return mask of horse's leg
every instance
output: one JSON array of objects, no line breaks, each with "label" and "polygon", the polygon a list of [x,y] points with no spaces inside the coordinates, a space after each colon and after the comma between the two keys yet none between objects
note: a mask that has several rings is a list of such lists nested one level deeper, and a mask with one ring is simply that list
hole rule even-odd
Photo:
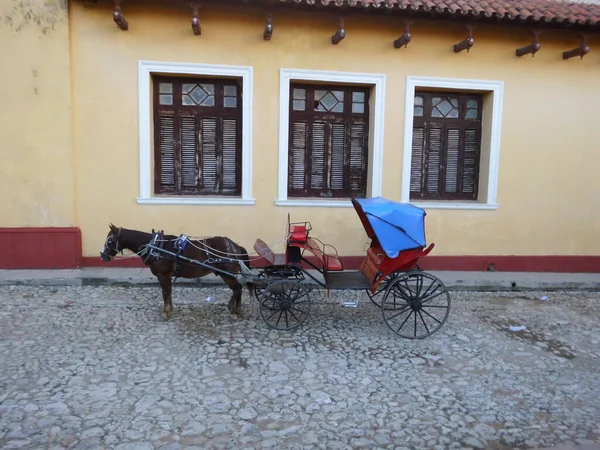
[{"label": "horse's leg", "polygon": [[172,298],[172,285],[171,276],[164,274],[158,274],[157,277],[159,281],[162,290],[164,305],[163,311],[167,320],[173,311]]},{"label": "horse's leg", "polygon": [[231,314],[241,315],[241,306],[242,286],[235,278],[230,276],[224,275],[219,275],[223,280],[229,287],[232,291],[232,295],[230,300],[228,304],[228,308]]}]

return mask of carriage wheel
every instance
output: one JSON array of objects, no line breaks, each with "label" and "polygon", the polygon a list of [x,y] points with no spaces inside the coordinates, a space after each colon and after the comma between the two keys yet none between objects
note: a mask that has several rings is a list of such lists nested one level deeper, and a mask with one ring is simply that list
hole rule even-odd
[{"label": "carriage wheel", "polygon": [[[255,283],[253,291],[255,298],[260,304],[261,298],[265,290],[265,288],[263,284],[265,282],[258,282],[260,283]],[[259,274],[258,277],[261,280],[266,280],[275,276],[273,275],[272,275],[268,269]]]},{"label": "carriage wheel", "polygon": [[302,324],[308,316],[310,310],[311,302],[309,294],[310,290],[307,286],[299,281],[286,279],[275,281],[267,286],[262,295],[260,311],[262,317],[269,327],[280,330],[291,330]]},{"label": "carriage wheel", "polygon": [[286,279],[304,280],[304,275],[299,267],[293,266],[288,266],[284,267],[276,266],[272,266],[264,269],[258,276],[259,279],[266,280],[261,283],[255,284],[253,291],[256,299],[260,304],[262,296],[266,288],[265,283],[271,283],[277,280]]},{"label": "carriage wheel", "polygon": [[376,306],[381,307],[381,298],[383,297],[382,293],[384,293],[388,284],[392,281],[398,276],[398,272],[394,272],[384,278],[378,286],[374,294],[371,293],[370,289],[366,289],[367,294],[369,298]]},{"label": "carriage wheel", "polygon": [[440,329],[447,319],[450,309],[451,300],[448,290],[440,279],[428,273],[419,271],[411,271],[397,277],[388,284],[383,301],[382,310],[383,318],[390,329],[400,336],[411,339],[420,339],[430,336]]}]

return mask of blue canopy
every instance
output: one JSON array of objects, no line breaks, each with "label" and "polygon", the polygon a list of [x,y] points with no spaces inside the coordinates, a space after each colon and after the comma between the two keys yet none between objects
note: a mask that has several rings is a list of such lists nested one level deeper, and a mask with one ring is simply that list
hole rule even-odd
[{"label": "blue canopy", "polygon": [[423,209],[408,203],[399,203],[380,197],[352,199],[353,204],[359,216],[368,235],[371,239],[376,238],[388,257],[395,258],[402,250],[421,248],[426,245],[424,219],[426,213]]}]

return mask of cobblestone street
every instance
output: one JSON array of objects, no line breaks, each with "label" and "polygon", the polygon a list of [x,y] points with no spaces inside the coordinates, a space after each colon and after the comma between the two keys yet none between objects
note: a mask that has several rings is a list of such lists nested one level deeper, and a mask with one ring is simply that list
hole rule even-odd
[{"label": "cobblestone street", "polygon": [[[440,331],[425,340],[411,341],[394,335],[384,322],[380,311],[364,293],[343,292],[344,299],[360,298],[357,309],[341,306],[342,292],[311,291],[312,310],[305,325],[288,333],[270,330],[260,316],[257,301],[243,291],[244,317],[235,319],[226,308],[230,293],[226,287],[194,288],[175,286],[173,298],[175,311],[170,321],[164,321],[159,287],[68,287],[0,286],[0,449],[94,449],[293,448],[396,448],[429,449],[481,448],[491,449],[542,448],[562,444],[600,444],[600,294],[552,292],[546,301],[538,300],[543,293],[503,293],[451,292],[453,304],[448,321]],[[510,326],[527,326],[523,331],[510,331]]]}]

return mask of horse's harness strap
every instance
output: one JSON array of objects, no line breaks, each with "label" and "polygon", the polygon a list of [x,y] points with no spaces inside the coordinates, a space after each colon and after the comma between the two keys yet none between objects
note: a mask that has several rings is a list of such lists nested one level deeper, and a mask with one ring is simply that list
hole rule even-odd
[{"label": "horse's harness strap", "polygon": [[181,234],[174,243],[174,247],[177,251],[175,258],[175,264],[174,275],[175,281],[179,276],[179,258],[181,254],[186,248],[189,242],[189,240],[185,234]]},{"label": "horse's harness strap", "polygon": [[[152,238],[140,255],[144,257],[144,263],[147,265],[156,260],[166,258],[162,250],[164,250],[164,231],[162,230],[155,232],[152,229],[153,234]],[[193,245],[191,240],[185,234],[181,234],[177,239],[173,241],[173,250],[177,250],[175,254],[171,254],[168,259],[174,259],[175,266],[173,274],[174,282],[179,278],[179,270],[182,259],[181,258],[182,254],[190,243]],[[204,259],[202,266],[206,268],[216,264],[225,264],[233,262],[231,258],[221,257],[209,257],[211,254],[208,249],[212,248],[207,244],[206,238],[196,242],[201,243],[203,247]],[[230,252],[233,250],[230,243],[226,239],[226,249]]]},{"label": "horse's harness strap", "polygon": [[163,229],[155,233],[153,229],[153,237],[149,243],[150,247],[146,247],[142,255],[146,255],[143,262],[147,265],[151,262],[155,260],[160,259],[161,255],[159,250],[157,252],[155,248],[162,249],[164,245],[164,238],[163,240],[164,233]]}]

